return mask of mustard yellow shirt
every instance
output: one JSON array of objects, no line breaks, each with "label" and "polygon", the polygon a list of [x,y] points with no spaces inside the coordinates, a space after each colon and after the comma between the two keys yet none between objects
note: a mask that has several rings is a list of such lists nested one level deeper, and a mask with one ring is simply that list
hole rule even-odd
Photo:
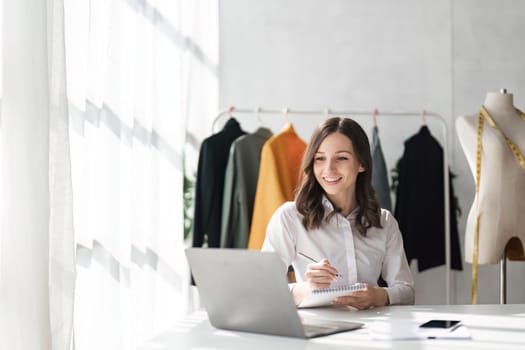
[{"label": "mustard yellow shirt", "polygon": [[288,123],[285,127],[282,132],[269,138],[262,148],[261,155],[261,159],[253,212],[248,245],[249,249],[260,250],[265,238],[266,228],[274,212],[284,203],[294,199],[295,190],[298,184],[301,164],[303,154],[306,148],[306,144],[296,133],[291,123]]}]

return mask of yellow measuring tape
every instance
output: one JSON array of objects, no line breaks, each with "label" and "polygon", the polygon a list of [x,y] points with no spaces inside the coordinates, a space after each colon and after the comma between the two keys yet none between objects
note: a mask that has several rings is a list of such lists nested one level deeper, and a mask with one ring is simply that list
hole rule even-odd
[{"label": "yellow measuring tape", "polygon": [[[519,149],[505,134],[498,126],[483,105],[480,110],[478,115],[477,136],[476,167],[476,194],[479,195],[482,154],[482,136],[484,124],[484,119],[493,128],[497,130],[504,139],[520,165],[525,171],[525,160]],[[481,213],[480,213],[478,208],[478,213],[477,215],[474,236],[473,256],[472,269],[472,304],[477,304],[478,268],[479,238],[479,226]],[[522,111],[517,110],[521,119],[525,121],[525,115]],[[478,204],[479,202],[479,197],[478,198]]]}]

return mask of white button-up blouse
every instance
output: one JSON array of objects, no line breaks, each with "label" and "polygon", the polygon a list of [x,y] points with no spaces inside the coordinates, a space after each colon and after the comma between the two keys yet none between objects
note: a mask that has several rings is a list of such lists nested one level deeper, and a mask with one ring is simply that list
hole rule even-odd
[{"label": "white button-up blouse", "polygon": [[[338,213],[331,217],[327,223],[324,218],[321,225],[318,229],[306,230],[301,222],[302,216],[297,210],[294,202],[287,202],[277,209],[269,222],[262,250],[277,252],[283,263],[283,273],[286,273],[288,266],[292,265],[298,282],[306,281],[305,274],[308,264],[312,262],[297,253],[302,253],[318,261],[325,257],[336,268],[341,276],[337,283],[348,283],[365,282],[372,286],[377,286],[380,275],[387,284],[386,290],[388,294],[390,304],[414,304],[414,283],[404,250],[402,238],[397,222],[391,213],[386,209],[381,209],[381,224],[383,228],[372,227],[368,229],[366,236],[360,235],[355,226],[357,207],[347,218]],[[325,210],[325,216],[334,210],[333,204],[324,196],[323,203]]]}]

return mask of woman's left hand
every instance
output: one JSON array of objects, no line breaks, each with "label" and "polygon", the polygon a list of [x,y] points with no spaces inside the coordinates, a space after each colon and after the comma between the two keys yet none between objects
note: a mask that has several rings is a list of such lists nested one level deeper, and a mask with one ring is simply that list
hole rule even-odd
[{"label": "woman's left hand", "polygon": [[338,305],[349,305],[358,309],[361,310],[367,309],[373,306],[384,306],[388,304],[388,295],[385,289],[380,287],[371,287],[367,285],[366,290],[358,291],[354,292],[349,296],[342,296],[335,299],[331,304]]}]

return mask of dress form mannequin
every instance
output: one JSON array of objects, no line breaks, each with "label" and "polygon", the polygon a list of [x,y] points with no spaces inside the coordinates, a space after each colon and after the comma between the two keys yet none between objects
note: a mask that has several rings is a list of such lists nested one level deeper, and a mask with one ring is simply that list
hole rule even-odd
[{"label": "dress form mannequin", "polygon": [[[473,263],[474,241],[476,223],[479,213],[479,240],[478,259],[477,264],[495,264],[502,258],[507,244],[512,239],[511,249],[507,249],[507,257],[511,251],[514,259],[522,259],[525,240],[525,170],[521,166],[505,140],[498,130],[493,128],[485,121],[483,125],[481,167],[479,191],[475,197],[467,219],[465,238],[465,258],[467,262]],[[513,95],[505,92],[499,93],[489,92],[483,104],[486,110],[503,133],[514,143],[521,153],[525,155],[525,121],[513,104]],[[456,130],[470,168],[476,180],[477,136],[478,115],[458,117],[456,121]]]}]

